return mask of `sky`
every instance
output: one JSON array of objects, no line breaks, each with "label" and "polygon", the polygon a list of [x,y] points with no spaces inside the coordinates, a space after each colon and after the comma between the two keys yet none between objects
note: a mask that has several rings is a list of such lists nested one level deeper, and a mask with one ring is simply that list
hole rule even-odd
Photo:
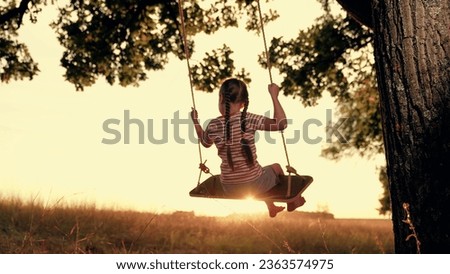
[{"label": "sky", "polygon": [[[186,64],[172,56],[171,60],[164,70],[148,72],[148,79],[137,87],[110,86],[102,78],[83,92],[76,92],[74,86],[64,80],[59,60],[63,52],[49,23],[56,18],[56,6],[47,6],[39,15],[37,24],[26,23],[21,29],[19,40],[27,44],[41,71],[34,79],[0,84],[0,195],[4,197],[17,196],[26,200],[37,199],[47,204],[68,203],[87,203],[102,207],[163,213],[177,211],[193,211],[198,215],[224,216],[237,213],[261,213],[266,211],[264,203],[256,201],[193,198],[187,193],[197,185],[199,157],[189,113],[192,103]],[[384,156],[367,159],[351,156],[335,162],[321,157],[320,152],[326,144],[325,125],[329,119],[337,123],[338,117],[334,115],[334,102],[326,95],[317,106],[306,108],[296,99],[280,95],[280,100],[291,123],[285,132],[290,163],[299,173],[312,176],[315,182],[304,192],[306,203],[302,211],[327,211],[339,218],[387,218],[378,215],[379,199],[383,193],[376,168],[384,163]],[[201,59],[205,52],[220,47],[225,43],[232,47],[236,68],[246,67],[253,80],[249,87],[251,105],[249,111],[263,115],[272,110],[272,103],[266,87],[270,82],[268,72],[257,64],[257,54],[264,51],[262,38],[253,33],[247,33],[243,25],[239,28],[222,30],[211,36],[195,35],[196,50],[193,54],[191,64]],[[278,11],[280,18],[265,28],[268,42],[273,37],[293,38],[300,29],[307,28],[321,12],[316,0],[298,1],[276,0],[262,5],[263,10],[272,8]],[[257,142],[258,160],[262,165],[278,163],[285,167],[286,161],[280,133],[260,134]],[[202,123],[218,115],[218,94],[195,91],[196,106]],[[212,173],[219,174],[220,160],[214,147],[202,150],[202,155]],[[122,134],[117,144],[105,144],[105,140],[110,140],[115,137],[104,129],[105,123]],[[133,124],[127,127],[125,121],[130,119],[142,121],[143,127]],[[282,77],[273,69],[274,83],[281,83]],[[139,130],[143,130],[150,139],[139,140]],[[119,125],[108,124],[112,119],[119,120]],[[124,136],[128,132],[131,137],[127,145]],[[307,138],[318,140],[314,145]],[[209,175],[202,175],[203,181]]]}]

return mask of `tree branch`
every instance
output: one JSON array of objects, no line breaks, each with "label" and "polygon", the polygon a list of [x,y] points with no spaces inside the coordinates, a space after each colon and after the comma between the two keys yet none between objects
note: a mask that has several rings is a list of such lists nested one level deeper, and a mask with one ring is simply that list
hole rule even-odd
[{"label": "tree branch", "polygon": [[21,25],[23,20],[23,16],[24,16],[28,9],[28,4],[33,1],[31,0],[22,0],[19,5],[20,6],[11,9],[7,11],[3,14],[0,14],[0,25],[2,25],[10,21],[14,18],[18,18],[18,27],[16,28],[20,28]]},{"label": "tree branch", "polygon": [[337,0],[338,3],[357,21],[361,24],[366,26],[372,29],[373,25],[372,20],[372,14],[371,1],[369,0]]}]

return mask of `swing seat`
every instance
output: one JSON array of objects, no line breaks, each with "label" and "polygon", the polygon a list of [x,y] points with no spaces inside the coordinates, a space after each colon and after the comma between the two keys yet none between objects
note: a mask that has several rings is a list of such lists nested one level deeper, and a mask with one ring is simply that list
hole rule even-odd
[{"label": "swing seat", "polygon": [[267,192],[261,194],[253,195],[250,193],[245,193],[233,195],[226,194],[223,189],[220,180],[220,175],[214,175],[207,179],[188,193],[192,197],[209,198],[232,199],[246,199],[251,196],[255,200],[278,202],[292,202],[307,189],[309,185],[313,182],[313,178],[310,176],[291,176],[291,190],[289,195],[287,195],[288,189],[289,176],[284,176],[281,181],[281,183],[271,189]]}]

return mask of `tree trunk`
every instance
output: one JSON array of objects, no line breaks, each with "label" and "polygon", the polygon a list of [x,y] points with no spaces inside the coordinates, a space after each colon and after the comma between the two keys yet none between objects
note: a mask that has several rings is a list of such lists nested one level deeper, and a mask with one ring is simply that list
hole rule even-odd
[{"label": "tree trunk", "polygon": [[[382,114],[385,148],[392,206],[392,213],[396,253],[450,253],[450,32],[450,5],[448,0],[372,0],[373,24],[375,39],[375,56]],[[404,207],[404,203],[409,204],[409,208]]]}]

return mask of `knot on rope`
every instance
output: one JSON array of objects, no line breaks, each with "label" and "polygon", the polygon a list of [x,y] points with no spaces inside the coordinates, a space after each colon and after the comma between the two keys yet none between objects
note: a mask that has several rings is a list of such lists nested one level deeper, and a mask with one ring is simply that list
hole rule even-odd
[{"label": "knot on rope", "polygon": [[200,163],[199,165],[199,169],[205,173],[210,173],[210,169],[205,165],[206,161],[206,159],[204,163]]}]

